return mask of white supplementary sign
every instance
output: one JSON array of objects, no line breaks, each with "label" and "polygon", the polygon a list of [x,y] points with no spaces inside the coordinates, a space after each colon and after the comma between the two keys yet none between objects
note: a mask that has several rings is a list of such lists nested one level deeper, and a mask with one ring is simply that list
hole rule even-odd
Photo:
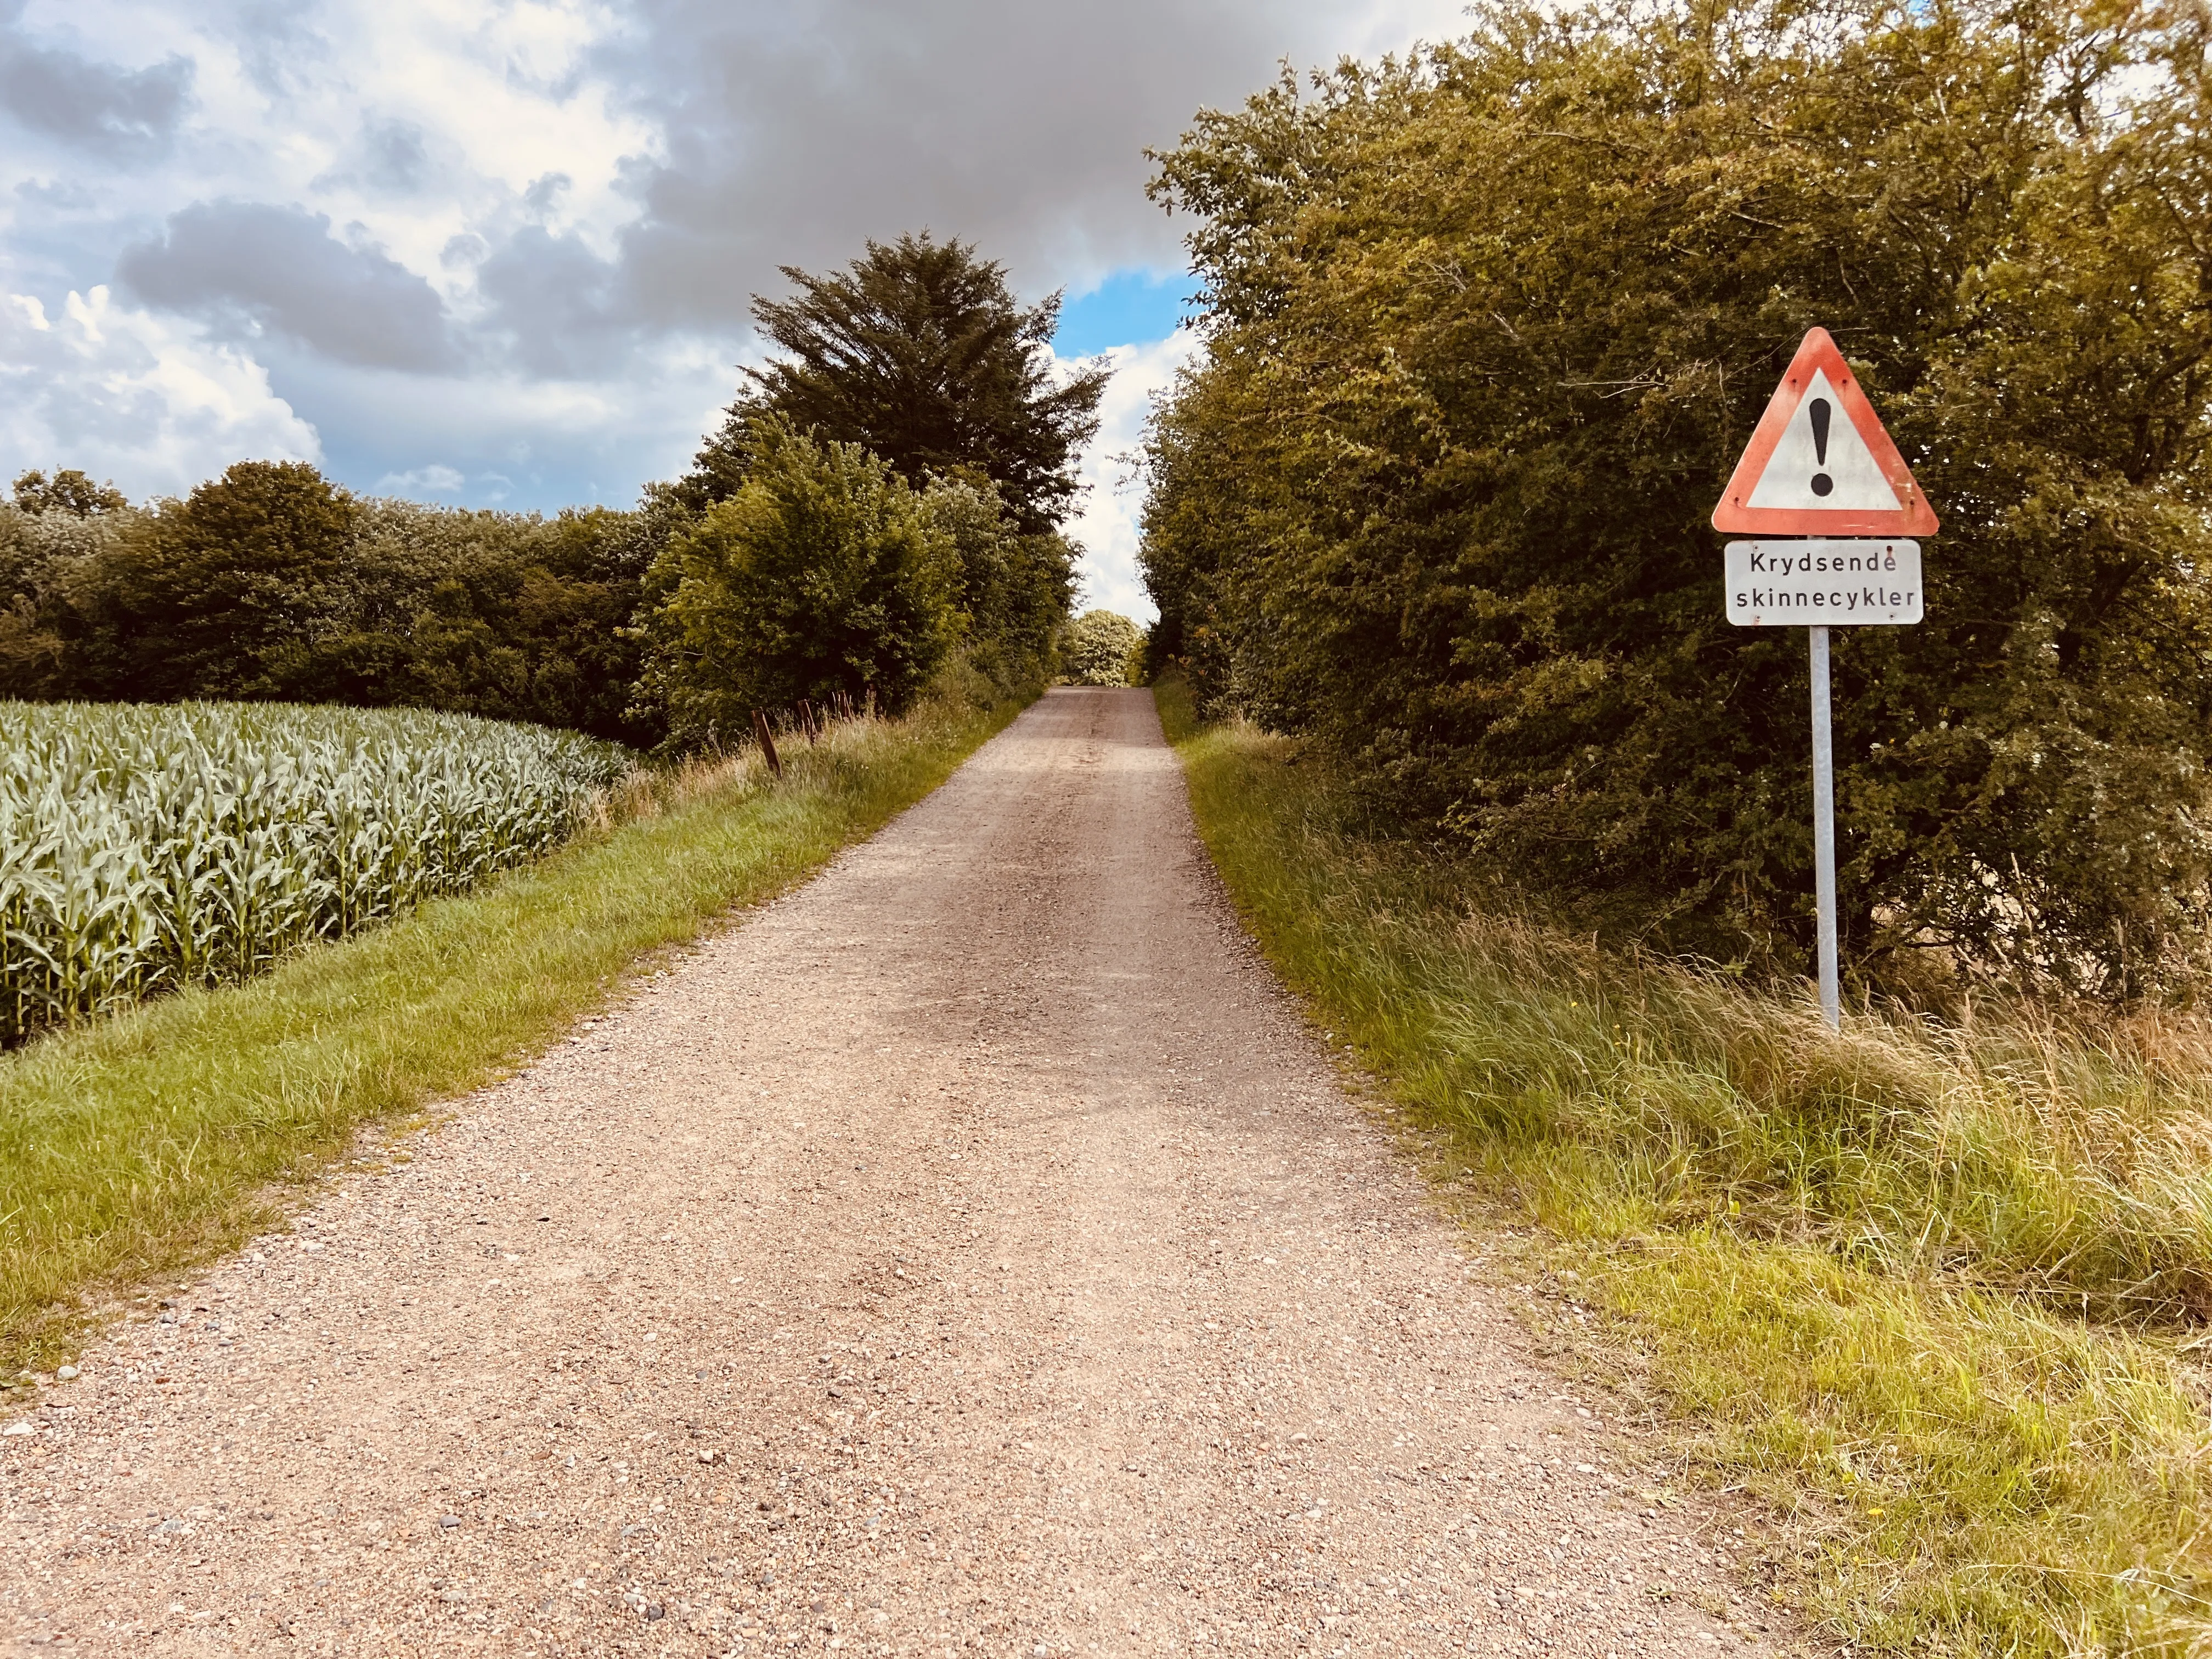
[{"label": "white supplementary sign", "polygon": [[1739,626],[1831,626],[1917,623],[1923,618],[1920,545],[1914,540],[1814,538],[1731,541],[1725,547],[1727,620]]}]

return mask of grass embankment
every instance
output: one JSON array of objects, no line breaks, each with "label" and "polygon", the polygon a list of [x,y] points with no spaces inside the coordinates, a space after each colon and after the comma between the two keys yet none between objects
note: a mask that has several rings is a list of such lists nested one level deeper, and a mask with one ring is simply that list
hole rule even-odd
[{"label": "grass embankment", "polygon": [[945,700],[900,722],[857,721],[834,728],[818,746],[787,741],[784,779],[771,784],[755,755],[640,780],[613,801],[605,822],[567,848],[468,896],[436,901],[380,930],[301,953],[245,986],[180,994],[0,1057],[0,1377],[60,1357],[82,1330],[91,1298],[207,1258],[268,1224],[281,1206],[273,1183],[310,1176],[346,1149],[362,1124],[404,1114],[497,1077],[561,1033],[643,954],[692,939],[719,915],[782,890],[928,793],[1018,710]]},{"label": "grass embankment", "polygon": [[1957,1027],[1860,1013],[1831,1038],[1808,1003],[1760,994],[1726,977],[1601,950],[1516,914],[1450,864],[1362,837],[1325,769],[1248,727],[1196,728],[1178,686],[1160,699],[1186,768],[1200,829],[1243,915],[1280,972],[1444,1146],[1473,1203],[1531,1222],[1529,1262],[1572,1275],[1560,1320],[1587,1362],[1651,1389],[1678,1416],[1692,1459],[1778,1505],[1794,1545],[1784,1591],[1831,1632],[1876,1650],[1998,1654],[2201,1653],[2212,1640],[2212,1543],[2201,1534],[2212,1467],[2203,1376],[2190,1353],[2212,1305],[2212,1030],[2196,1019],[2059,1025],[2016,1012]]}]

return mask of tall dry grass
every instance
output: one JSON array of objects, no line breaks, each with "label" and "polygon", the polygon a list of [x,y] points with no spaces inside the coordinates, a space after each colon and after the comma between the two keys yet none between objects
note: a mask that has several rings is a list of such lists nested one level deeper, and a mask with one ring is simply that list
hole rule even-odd
[{"label": "tall dry grass", "polygon": [[1584,1147],[1623,1168],[1619,1194],[1675,1226],[1702,1222],[1759,1238],[1814,1245],[1887,1274],[1929,1276],[2038,1298],[2102,1321],[2188,1322],[2212,1315],[2212,1030],[2197,1016],[2060,1018],[2031,1006],[1985,1005],[1952,1024],[1882,1010],[1859,1011],[1832,1037],[1808,1002],[1749,989],[1724,975],[1602,950],[1512,914],[1463,907],[1413,925],[1392,914],[1389,958],[1361,963],[1361,977],[1389,984],[1394,1021],[1425,1026],[1423,1097],[1441,1115],[1488,1139]]},{"label": "tall dry grass", "polygon": [[2212,1437],[2197,1348],[2212,1299],[2212,1022],[2183,1012],[2123,1018],[1987,1002],[1949,1023],[1863,1008],[1832,1036],[1809,998],[1751,988],[1726,973],[1600,948],[1517,908],[1508,883],[1364,832],[1358,805],[1293,744],[1236,725],[1199,729],[1176,686],[1160,698],[1185,764],[1200,831],[1246,921],[1283,975],[1445,1143],[1470,1193],[1538,1229],[1529,1262],[1575,1273],[1563,1340],[1626,1386],[1651,1387],[1676,1410],[1685,1450],[1724,1480],[1763,1492],[1787,1522],[1795,1601],[1832,1637],[1869,1650],[2003,1655],[2196,1655],[2212,1650]]}]

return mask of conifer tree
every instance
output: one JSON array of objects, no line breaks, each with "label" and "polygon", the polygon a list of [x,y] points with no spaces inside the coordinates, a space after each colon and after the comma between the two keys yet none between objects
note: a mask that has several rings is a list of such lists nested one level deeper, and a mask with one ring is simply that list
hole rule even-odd
[{"label": "conifer tree", "polygon": [[1109,370],[1098,366],[1057,379],[1048,349],[1058,319],[1060,295],[1023,308],[1009,289],[1004,268],[957,238],[940,244],[926,234],[874,242],[843,271],[819,276],[792,265],[781,268],[798,292],[788,301],[755,297],[754,316],[781,356],[764,368],[744,369],[749,382],[678,489],[693,510],[736,494],[751,462],[760,417],[769,415],[824,442],[855,444],[882,458],[919,489],[931,475],[993,484],[1023,535],[1054,532],[1066,519],[1078,488],[1073,470],[1079,447],[1094,434]]}]

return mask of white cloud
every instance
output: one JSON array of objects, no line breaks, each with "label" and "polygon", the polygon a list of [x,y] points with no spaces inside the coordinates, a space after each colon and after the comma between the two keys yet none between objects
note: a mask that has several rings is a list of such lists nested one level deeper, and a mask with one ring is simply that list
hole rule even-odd
[{"label": "white cloud", "polygon": [[[0,290],[52,296],[112,282],[121,301],[164,308],[122,327],[143,357],[137,409],[167,375],[163,423],[103,428],[91,411],[123,393],[37,381],[59,358],[0,356],[0,386],[38,384],[36,411],[0,410],[0,445],[70,443],[33,465],[122,457],[150,487],[181,461],[189,410],[205,410],[194,455],[289,424],[295,450],[316,438],[339,482],[407,478],[431,454],[465,478],[459,499],[537,506],[634,500],[640,483],[683,465],[735,386],[731,364],[752,354],[748,297],[782,289],[780,264],[819,268],[852,258],[864,238],[925,228],[974,239],[1030,297],[1130,267],[1172,267],[1180,229],[1143,197],[1146,145],[1171,144],[1200,105],[1228,105],[1273,82],[1280,58],[1310,65],[1460,32],[1458,0],[1125,0],[1113,6],[973,0],[0,0]],[[1131,575],[1135,503],[1108,459],[1134,441],[1141,394],[1089,464],[1095,597],[1141,611]],[[192,402],[194,377],[224,388]]]},{"label": "white cloud", "polygon": [[[157,163],[99,176],[103,204],[139,214],[164,212],[211,197],[310,206],[365,232],[424,276],[439,279],[441,252],[454,235],[525,216],[524,192],[549,174],[568,179],[553,221],[611,252],[615,232],[638,212],[623,184],[626,164],[659,154],[657,122],[629,109],[635,91],[598,72],[600,58],[630,24],[620,9],[588,0],[311,0],[282,8],[226,0],[185,8],[167,0],[32,0],[17,27],[26,39],[98,64],[185,61],[192,73],[188,111],[169,152]],[[397,129],[419,143],[424,165],[411,183],[364,167],[363,146]],[[70,150],[48,143],[9,143],[0,173],[7,184],[70,167]]]},{"label": "white cloud", "polygon": [[1084,459],[1081,471],[1087,494],[1069,533],[1084,546],[1082,605],[1118,611],[1149,626],[1158,613],[1143,587],[1138,564],[1142,491],[1133,466],[1154,397],[1171,386],[1176,372],[1196,354],[1200,345],[1195,335],[1184,330],[1163,341],[1115,347],[1105,354],[1115,371],[1100,406],[1101,430]]},{"label": "white cloud", "polygon": [[450,494],[460,491],[468,481],[465,475],[457,469],[441,464],[434,463],[404,472],[386,473],[373,485],[370,493],[380,495],[418,495],[423,494]]},{"label": "white cloud", "polygon": [[232,347],[209,343],[187,324],[113,304],[105,287],[69,294],[57,320],[36,297],[10,294],[0,301],[0,471],[9,477],[26,468],[71,465],[115,483],[133,496],[182,493],[240,459],[321,459],[317,431],[273,392],[263,367]]}]

